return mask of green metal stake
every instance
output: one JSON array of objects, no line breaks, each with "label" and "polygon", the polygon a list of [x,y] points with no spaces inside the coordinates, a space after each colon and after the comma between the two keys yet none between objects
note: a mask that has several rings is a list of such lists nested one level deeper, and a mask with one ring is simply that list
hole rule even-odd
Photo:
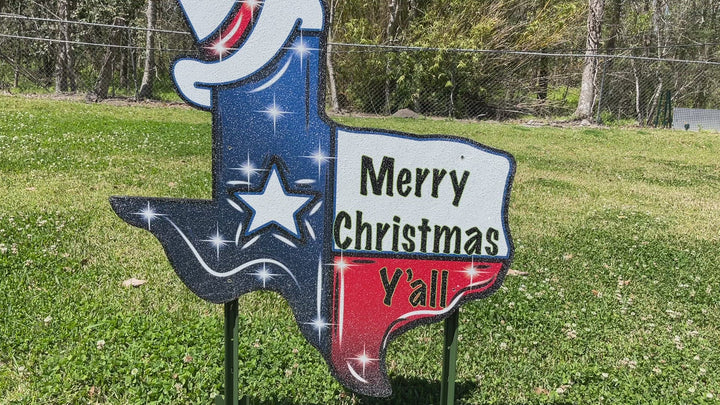
[{"label": "green metal stake", "polygon": [[224,304],[224,334],[225,340],[224,344],[225,352],[225,369],[224,388],[225,396],[216,398],[216,405],[238,405],[239,392],[238,389],[238,372],[239,368],[238,351],[238,316],[239,310],[238,299]]},{"label": "green metal stake", "polygon": [[457,358],[458,342],[459,309],[444,321],[444,335],[443,358],[443,365],[441,387],[441,392],[440,405],[452,405],[455,401],[456,362]]}]

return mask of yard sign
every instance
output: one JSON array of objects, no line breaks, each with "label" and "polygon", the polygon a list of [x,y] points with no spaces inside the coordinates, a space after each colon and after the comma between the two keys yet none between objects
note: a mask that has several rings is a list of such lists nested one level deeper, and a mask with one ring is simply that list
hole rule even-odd
[{"label": "yard sign", "polygon": [[254,290],[274,290],[289,302],[302,334],[323,355],[333,375],[348,388],[365,395],[390,396],[391,390],[384,359],[388,344],[401,333],[419,325],[444,319],[466,301],[485,297],[501,285],[514,252],[507,222],[507,209],[514,168],[513,156],[465,139],[446,136],[425,136],[343,127],[329,120],[324,113],[325,14],[326,6],[321,0],[274,0],[237,2],[233,0],[179,0],[201,53],[175,61],[173,75],[179,93],[190,105],[213,112],[213,199],[208,201],[133,197],[112,197],[112,207],[124,221],[151,232],[161,243],[178,276],[197,296],[214,303],[226,303]]}]

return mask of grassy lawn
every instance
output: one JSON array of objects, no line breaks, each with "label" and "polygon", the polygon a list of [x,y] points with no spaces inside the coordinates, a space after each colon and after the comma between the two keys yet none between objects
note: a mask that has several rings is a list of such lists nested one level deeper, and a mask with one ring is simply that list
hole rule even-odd
[{"label": "grassy lawn", "polygon": [[[576,129],[420,120],[342,118],[344,124],[421,133],[444,133],[465,136],[515,155],[518,165],[509,218],[517,250],[513,268],[528,275],[509,277],[495,296],[462,307],[457,386],[459,404],[587,403],[718,403],[720,388],[720,134],[634,129]],[[112,194],[190,198],[210,198],[211,115],[186,108],[123,107],[1,96],[0,107],[0,404],[133,403],[208,403],[221,390],[223,367],[222,307],[203,302],[186,289],[170,267],[158,243],[149,233],[130,227],[114,215],[106,199]],[[436,404],[439,396],[442,324],[417,328],[392,343],[387,355],[395,396],[386,401],[353,396],[332,379],[322,358],[302,338],[286,304],[271,293],[254,293],[240,298],[240,391],[263,403],[320,404]],[[140,288],[125,288],[120,285],[131,276],[149,281]]]}]

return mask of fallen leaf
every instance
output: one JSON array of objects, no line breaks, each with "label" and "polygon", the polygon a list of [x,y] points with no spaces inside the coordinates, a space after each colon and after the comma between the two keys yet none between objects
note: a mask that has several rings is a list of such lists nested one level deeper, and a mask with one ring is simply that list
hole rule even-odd
[{"label": "fallen leaf", "polygon": [[133,287],[139,287],[147,283],[147,281],[134,278],[130,278],[130,279],[123,281],[122,286],[126,288]]},{"label": "fallen leaf", "polygon": [[509,269],[507,274],[511,276],[526,276],[530,273],[527,272],[519,271],[513,269]]},{"label": "fallen leaf", "polygon": [[193,357],[191,355],[187,354],[183,359],[184,363],[191,363],[193,361]]},{"label": "fallen leaf", "polygon": [[565,254],[564,256],[563,254],[563,259],[567,261],[572,259],[575,256],[572,254]]},{"label": "fallen leaf", "polygon": [[89,393],[88,393],[91,398],[95,397],[95,396],[98,392],[99,391],[97,387],[93,386],[92,386],[89,391]]},{"label": "fallen leaf", "polygon": [[541,387],[535,387],[534,392],[538,395],[549,395],[549,390],[546,389]]}]

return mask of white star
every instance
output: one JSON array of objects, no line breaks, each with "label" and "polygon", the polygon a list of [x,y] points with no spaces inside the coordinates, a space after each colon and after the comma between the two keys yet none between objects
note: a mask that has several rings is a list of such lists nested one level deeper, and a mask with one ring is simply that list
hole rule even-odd
[{"label": "white star", "polygon": [[153,208],[151,208],[150,203],[148,200],[147,206],[148,207],[139,212],[135,213],[135,215],[138,215],[143,217],[143,219],[147,221],[148,231],[150,231],[151,227],[151,222],[161,216],[165,216],[163,214],[159,214],[155,212]]},{"label": "white star", "polygon": [[308,47],[304,41],[301,36],[300,40],[291,48],[297,55],[299,55],[301,71],[302,72],[304,61],[304,57],[309,54],[313,51],[317,51],[318,49]]},{"label": "white star", "polygon": [[219,254],[221,247],[225,246],[232,241],[224,240],[222,236],[219,232],[219,228],[216,224],[216,231],[215,235],[213,235],[208,239],[201,241],[206,242],[211,244],[216,250],[216,256],[219,261]]},{"label": "white star", "polygon": [[464,270],[463,271],[469,278],[470,276],[470,284],[473,284],[474,278],[475,277],[479,275],[480,273],[474,264],[474,259],[473,261],[470,266],[469,266]]},{"label": "white star", "polygon": [[318,168],[318,179],[320,179],[322,165],[335,158],[330,157],[324,153],[319,144],[317,150],[312,155],[306,156],[302,156],[302,157],[310,159],[314,161]]},{"label": "white star", "polygon": [[364,345],[364,348],[363,353],[354,358],[349,359],[354,360],[358,362],[362,365],[363,371],[363,377],[365,377],[365,370],[367,365],[373,362],[379,360],[377,359],[371,358],[367,355],[366,350]]},{"label": "white star", "polygon": [[209,48],[218,56],[220,61],[222,61],[223,56],[227,53],[230,48],[228,47],[226,42],[219,40],[211,45]]},{"label": "white star", "polygon": [[263,288],[266,288],[266,282],[271,280],[276,277],[280,276],[279,274],[275,274],[270,271],[266,268],[265,264],[263,264],[263,268],[254,273],[250,273],[250,275],[256,276],[258,280],[262,281],[263,285]]},{"label": "white star", "polygon": [[343,273],[347,270],[354,266],[354,265],[348,262],[341,254],[340,258],[337,258],[333,264],[330,264],[337,270],[341,273]]},{"label": "white star", "polygon": [[269,225],[276,225],[286,230],[298,239],[301,237],[297,222],[296,215],[302,208],[312,200],[312,196],[300,194],[288,194],[286,191],[276,167],[273,166],[270,174],[267,179],[263,191],[256,193],[244,193],[236,192],[235,195],[245,203],[253,212],[249,225],[246,231],[246,235],[250,235],[255,231]]},{"label": "white star", "polygon": [[304,324],[311,325],[318,333],[318,340],[320,340],[321,339],[322,331],[330,326],[331,326],[331,324],[326,322],[322,317],[318,316],[318,318],[317,318],[311,322],[308,322]]},{"label": "white star", "polygon": [[300,55],[301,57],[310,53],[311,49],[305,43],[302,38],[290,49],[293,49],[296,53]]},{"label": "white star", "polygon": [[251,177],[262,172],[267,171],[264,169],[260,169],[256,168],[252,162],[251,162],[249,153],[248,151],[247,161],[238,168],[232,168],[229,170],[234,170],[241,171],[246,177],[246,181],[249,192],[251,181]]},{"label": "white star", "polygon": [[273,103],[270,107],[269,105],[266,110],[258,111],[259,112],[264,113],[273,120],[273,124],[274,132],[276,132],[277,123],[278,119],[287,114],[292,114],[289,112],[283,111],[276,103],[275,95],[273,95]]}]

